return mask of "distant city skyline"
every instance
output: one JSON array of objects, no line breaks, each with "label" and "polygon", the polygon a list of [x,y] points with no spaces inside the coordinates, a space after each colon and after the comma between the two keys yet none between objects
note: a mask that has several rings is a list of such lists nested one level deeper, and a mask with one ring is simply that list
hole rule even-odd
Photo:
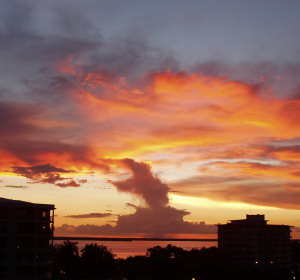
[{"label": "distant city skyline", "polygon": [[216,223],[225,223],[228,218],[239,219],[248,214],[265,214],[272,223],[293,225],[292,237],[300,239],[300,125],[300,55],[299,18],[300,2],[291,0],[283,1],[216,1],[174,1],[100,0],[26,1],[12,0],[0,2],[0,80],[0,197],[39,203],[54,204],[56,208],[55,226],[57,235],[163,237],[178,238],[216,237]]}]

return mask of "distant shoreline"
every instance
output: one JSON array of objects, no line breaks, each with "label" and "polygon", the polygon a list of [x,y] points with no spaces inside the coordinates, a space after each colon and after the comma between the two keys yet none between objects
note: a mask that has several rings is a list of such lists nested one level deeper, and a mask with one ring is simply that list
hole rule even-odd
[{"label": "distant shoreline", "polygon": [[57,236],[52,238],[55,240],[65,240],[92,241],[189,241],[198,242],[196,241],[203,242],[215,242],[218,240],[216,239],[187,239],[179,238],[181,239],[175,238],[134,238],[136,237],[130,238],[117,238],[97,237],[77,237],[61,236]]},{"label": "distant shoreline", "polygon": [[[62,240],[79,241],[123,241],[127,242],[134,241],[178,241],[183,242],[181,241],[204,242],[216,242],[219,240],[217,239],[198,239],[170,238],[140,238],[136,237],[128,238],[121,238],[101,237],[78,237],[60,236],[57,236],[53,237],[53,240],[58,240],[64,241]],[[291,241],[300,241],[300,239],[291,239]]]}]

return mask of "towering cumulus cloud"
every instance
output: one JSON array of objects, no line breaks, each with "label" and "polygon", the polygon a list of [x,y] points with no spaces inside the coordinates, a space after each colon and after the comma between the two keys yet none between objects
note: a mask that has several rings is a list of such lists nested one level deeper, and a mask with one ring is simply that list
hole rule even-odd
[{"label": "towering cumulus cloud", "polygon": [[132,177],[128,179],[122,181],[110,182],[115,186],[121,191],[126,192],[133,193],[142,196],[150,208],[164,207],[169,201],[167,194],[168,194],[169,189],[168,185],[162,183],[160,179],[152,174],[151,170],[149,165],[145,163],[139,163],[131,159],[125,159],[121,161],[126,167],[130,169],[132,173]]},{"label": "towering cumulus cloud", "polygon": [[215,226],[211,225],[207,225],[203,222],[195,223],[184,221],[184,217],[190,214],[189,211],[177,209],[168,205],[169,200],[168,197],[169,186],[161,181],[160,179],[152,174],[150,165],[143,162],[137,162],[131,159],[124,159],[119,162],[132,172],[130,178],[120,181],[111,181],[110,183],[117,187],[120,192],[125,192],[140,196],[145,200],[147,207],[140,207],[130,204],[135,210],[134,214],[119,215],[114,227],[107,225],[98,226],[84,225],[77,226],[64,225],[56,229],[56,233],[94,234],[140,234],[153,237],[161,237],[167,234],[178,234],[182,233],[189,234],[211,233],[215,233]]}]

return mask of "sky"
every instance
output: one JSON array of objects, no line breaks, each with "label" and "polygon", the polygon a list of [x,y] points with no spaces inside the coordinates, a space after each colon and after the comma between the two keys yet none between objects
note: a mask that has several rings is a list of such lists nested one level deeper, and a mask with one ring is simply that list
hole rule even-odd
[{"label": "sky", "polygon": [[216,235],[216,224],[244,218],[246,214],[265,214],[269,223],[294,225],[292,236],[300,238],[300,29],[300,2],[295,0],[227,0],[167,0],[163,1],[125,0],[73,0],[33,1],[1,0],[0,7],[0,197],[55,205],[55,235],[101,236],[176,237],[212,237]]}]

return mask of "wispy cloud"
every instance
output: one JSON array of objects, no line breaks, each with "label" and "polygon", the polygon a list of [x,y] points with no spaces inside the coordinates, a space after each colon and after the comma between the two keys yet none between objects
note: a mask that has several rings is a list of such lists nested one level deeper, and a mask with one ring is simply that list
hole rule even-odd
[{"label": "wispy cloud", "polygon": [[20,189],[24,189],[28,188],[28,186],[14,185],[6,185],[3,187],[10,188]]},{"label": "wispy cloud", "polygon": [[66,170],[62,168],[58,168],[50,164],[46,164],[44,165],[40,165],[28,167],[14,166],[13,169],[16,174],[21,175],[27,178],[31,179],[30,183],[47,183],[54,184],[60,187],[78,187],[82,185],[80,183],[85,183],[88,181],[86,180],[79,180],[79,183],[78,183],[74,180],[68,177],[61,177],[60,173],[64,174],[73,172],[75,171],[70,170]]},{"label": "wispy cloud", "polygon": [[80,218],[78,219],[85,218],[102,218],[111,216],[114,214],[108,213],[90,213],[86,214],[76,214],[64,216],[64,217],[75,218]]}]

